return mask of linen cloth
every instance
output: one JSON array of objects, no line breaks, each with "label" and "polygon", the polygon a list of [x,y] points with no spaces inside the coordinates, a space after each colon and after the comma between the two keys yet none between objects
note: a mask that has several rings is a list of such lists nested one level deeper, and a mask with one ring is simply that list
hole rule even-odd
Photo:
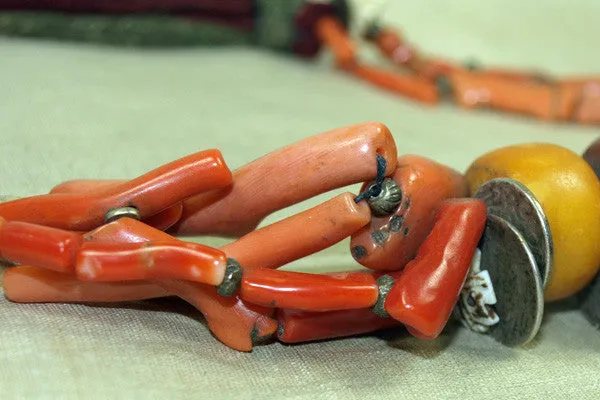
[{"label": "linen cloth", "polygon": [[[326,53],[316,63],[253,49],[189,49],[144,51],[0,38],[0,194],[22,196],[44,193],[59,182],[79,178],[131,178],[184,155],[206,148],[220,148],[232,170],[274,149],[328,129],[370,120],[383,121],[393,132],[401,154],[418,153],[464,171],[473,159],[491,149],[520,142],[547,141],[581,152],[598,134],[598,129],[567,124],[557,125],[491,112],[467,112],[450,105],[424,107],[373,88],[332,69]],[[352,338],[297,345],[269,344],[257,347],[249,354],[230,350],[213,338],[196,310],[180,301],[160,300],[117,306],[45,304],[25,305],[12,303],[0,298],[0,399],[67,399],[409,399],[448,398],[505,399],[591,399],[600,398],[600,333],[585,320],[573,300],[547,306],[541,335],[525,349],[510,349],[452,323],[437,341],[427,342],[412,338],[401,329]],[[428,51],[456,59],[476,58],[487,65],[541,68],[553,73],[599,74],[600,3],[596,1],[438,1],[391,3],[383,19],[403,29],[410,40]],[[342,270],[356,267],[345,242],[286,267],[306,271]],[[338,190],[271,215],[264,225],[300,211],[343,191]],[[376,60],[375,52],[363,51],[363,57]],[[224,240],[198,239],[216,245]]]}]

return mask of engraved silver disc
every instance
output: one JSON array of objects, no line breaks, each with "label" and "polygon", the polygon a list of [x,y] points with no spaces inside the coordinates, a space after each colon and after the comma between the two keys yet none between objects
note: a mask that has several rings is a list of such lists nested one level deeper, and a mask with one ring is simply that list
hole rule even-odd
[{"label": "engraved silver disc", "polygon": [[540,204],[531,191],[521,183],[513,179],[507,178],[495,178],[482,185],[473,196],[484,201],[488,209],[488,214],[499,216],[517,229],[525,239],[535,258],[542,280],[543,287],[546,287],[551,277],[553,262],[553,242],[549,225],[545,214]]},{"label": "engraved silver disc", "polygon": [[489,328],[489,334],[502,344],[513,347],[526,344],[536,336],[541,324],[544,307],[543,291],[541,279],[534,257],[524,238],[515,227],[501,218],[494,215],[488,215],[485,231],[479,246],[481,250],[481,270],[488,270],[497,300],[494,308],[499,317],[500,321]]}]

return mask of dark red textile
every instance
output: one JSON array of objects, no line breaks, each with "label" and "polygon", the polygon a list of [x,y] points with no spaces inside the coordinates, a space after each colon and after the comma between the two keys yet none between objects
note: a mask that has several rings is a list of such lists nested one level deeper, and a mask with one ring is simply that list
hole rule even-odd
[{"label": "dark red textile", "polygon": [[114,13],[189,12],[209,12],[213,14],[252,14],[254,10],[254,0],[249,0],[0,0],[0,9],[11,10],[51,10],[69,12]]}]

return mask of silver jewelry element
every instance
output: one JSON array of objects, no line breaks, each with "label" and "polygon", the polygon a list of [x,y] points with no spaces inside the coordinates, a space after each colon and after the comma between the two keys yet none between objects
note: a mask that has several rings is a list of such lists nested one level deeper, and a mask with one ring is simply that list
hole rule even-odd
[{"label": "silver jewelry element", "polygon": [[242,276],[242,268],[238,261],[232,258],[228,258],[226,267],[225,274],[223,281],[217,286],[217,293],[222,296],[226,297],[230,297],[234,295],[239,289],[241,284]]},{"label": "silver jewelry element", "polygon": [[544,211],[536,198],[530,190],[518,181],[507,178],[495,178],[483,184],[475,193],[474,197],[481,199],[486,203],[488,214],[496,215],[510,223],[523,236],[535,259],[544,286],[545,288],[550,280],[553,266],[553,241],[548,221]]},{"label": "silver jewelry element", "polygon": [[525,345],[533,339],[539,330],[541,324],[544,308],[543,288],[540,274],[537,267],[535,259],[526,241],[516,228],[502,218],[489,214],[485,230],[479,246],[481,250],[481,258],[480,271],[487,271],[492,282],[496,301],[494,308],[500,319],[498,323],[489,327],[489,334],[500,343],[512,347]]},{"label": "silver jewelry element", "polygon": [[389,292],[394,285],[395,281],[390,275],[381,275],[376,281],[378,288],[378,296],[376,304],[372,307],[372,311],[379,316],[385,318],[390,316],[385,309],[385,300]]},{"label": "silver jewelry element", "polygon": [[133,207],[121,207],[109,210],[105,215],[105,223],[109,223],[125,217],[131,218],[133,219],[140,220],[140,214],[137,208]]},{"label": "silver jewelry element", "polygon": [[382,183],[381,192],[376,196],[370,197],[367,201],[374,215],[379,216],[385,216],[393,213],[402,201],[402,191],[396,182],[390,178],[385,178]]}]

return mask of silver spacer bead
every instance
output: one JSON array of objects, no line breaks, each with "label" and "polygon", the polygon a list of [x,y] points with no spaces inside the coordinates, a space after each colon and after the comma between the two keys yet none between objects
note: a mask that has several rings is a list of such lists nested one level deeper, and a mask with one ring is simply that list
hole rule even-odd
[{"label": "silver spacer bead", "polygon": [[222,296],[226,297],[230,297],[234,295],[239,289],[241,284],[242,276],[242,268],[238,261],[232,258],[228,258],[226,267],[225,274],[223,281],[217,286],[217,293]]},{"label": "silver spacer bead", "polygon": [[140,220],[140,214],[137,208],[133,207],[120,207],[118,208],[112,209],[107,212],[104,217],[105,223],[109,223],[125,217],[131,218],[133,219]]},{"label": "silver spacer bead", "polygon": [[403,195],[401,190],[397,183],[392,178],[385,178],[382,183],[381,192],[376,196],[372,197],[367,200],[374,215],[377,216],[386,216],[392,214],[401,203]]},{"label": "silver spacer bead", "polygon": [[389,315],[385,309],[385,302],[387,295],[395,283],[395,280],[389,275],[382,275],[377,279],[378,291],[378,298],[376,304],[372,307],[372,311],[379,316],[385,318],[389,317]]}]

